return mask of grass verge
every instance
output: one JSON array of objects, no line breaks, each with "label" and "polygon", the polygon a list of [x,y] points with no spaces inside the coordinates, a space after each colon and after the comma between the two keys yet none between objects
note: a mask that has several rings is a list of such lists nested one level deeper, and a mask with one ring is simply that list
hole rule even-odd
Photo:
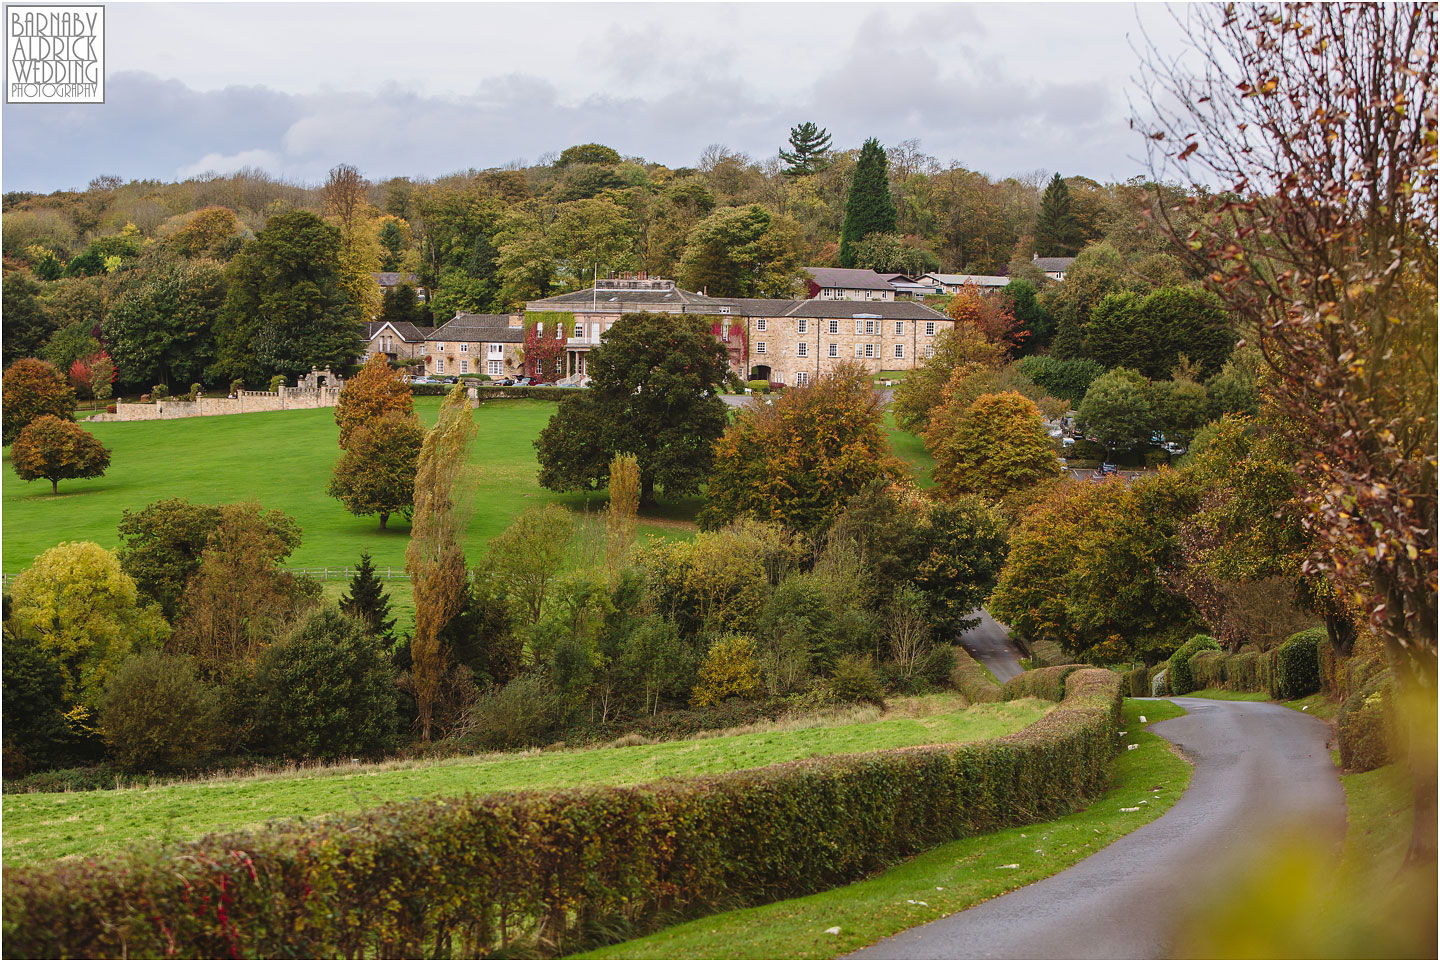
[{"label": "grass verge", "polygon": [[[1335,718],[1339,710],[1341,704],[1330,696],[1321,692],[1286,701],[1277,701],[1276,704],[1326,720]],[[1243,692],[1221,689],[1209,688],[1188,693],[1185,697],[1209,698],[1215,700],[1244,701],[1262,702],[1271,700],[1265,692]]]},{"label": "grass verge", "polygon": [[837,725],[771,730],[721,737],[576,751],[526,752],[426,762],[354,766],[240,778],[223,777],[140,788],[88,792],[7,794],[3,800],[3,842],[7,864],[23,864],[64,856],[86,856],[117,850],[141,839],[187,840],[213,831],[238,829],[278,818],[319,816],[423,797],[598,784],[626,786],[673,776],[709,774],[819,756],[944,742],[984,740],[1015,732],[1043,716],[1051,704],[1032,700],[957,708],[960,698],[950,694],[901,702],[881,720]]},{"label": "grass verge", "polygon": [[[1164,740],[1143,730],[1138,716],[1144,715],[1149,723],[1185,714],[1171,702],[1125,700],[1126,742],[1140,746],[1132,751],[1122,750],[1117,760],[1113,787],[1085,810],[1048,822],[1015,828],[945,844],[867,880],[814,895],[720,914],[674,926],[643,938],[612,945],[577,958],[834,958],[912,927],[958,911],[1059,872],[1164,813],[1181,796],[1190,779],[1190,766],[1171,751]],[[838,926],[838,935],[825,931]]]}]

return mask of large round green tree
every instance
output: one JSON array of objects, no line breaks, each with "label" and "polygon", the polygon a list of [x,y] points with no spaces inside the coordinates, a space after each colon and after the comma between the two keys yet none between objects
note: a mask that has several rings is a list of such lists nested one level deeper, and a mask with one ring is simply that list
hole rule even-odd
[{"label": "large round green tree", "polygon": [[344,292],[340,268],[341,231],[310,212],[296,211],[272,217],[255,238],[246,245],[226,269],[229,287],[216,327],[219,356],[214,371],[223,378],[240,378],[251,384],[262,383],[277,373],[293,379],[315,367],[349,368],[361,354],[360,310]]},{"label": "large round green tree", "polygon": [[657,486],[673,497],[696,492],[713,465],[713,443],[724,431],[728,420],[725,406],[715,389],[727,372],[726,349],[711,333],[707,319],[696,316],[637,313],[622,315],[589,356],[591,387],[561,401],[559,409],[535,442],[540,464],[539,483],[553,490],[594,490],[607,485],[611,457],[622,452],[636,455],[641,473],[641,503],[653,504]]}]

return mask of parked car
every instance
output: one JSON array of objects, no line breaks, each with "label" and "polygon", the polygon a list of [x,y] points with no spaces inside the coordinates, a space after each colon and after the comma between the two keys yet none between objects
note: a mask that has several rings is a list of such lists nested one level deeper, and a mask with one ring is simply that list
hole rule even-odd
[{"label": "parked car", "polygon": [[1107,461],[1102,463],[1100,467],[1100,473],[1103,475],[1112,475],[1117,474],[1118,468],[1116,464]]}]

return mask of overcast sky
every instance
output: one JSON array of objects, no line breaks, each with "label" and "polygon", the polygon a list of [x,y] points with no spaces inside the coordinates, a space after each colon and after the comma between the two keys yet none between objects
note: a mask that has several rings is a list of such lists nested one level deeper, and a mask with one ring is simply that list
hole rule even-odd
[{"label": "overcast sky", "polygon": [[693,166],[706,146],[718,142],[760,160],[774,156],[793,125],[809,119],[831,131],[836,149],[852,148],[871,135],[889,146],[914,137],[929,154],[998,176],[1043,169],[1113,181],[1143,173],[1143,146],[1126,121],[1141,24],[1165,48],[1177,33],[1164,7],[1129,4],[657,4],[117,3],[106,3],[107,102],[102,105],[5,105],[3,109],[3,190],[82,188],[95,175],[168,180],[253,166],[299,182],[317,183],[335,163],[353,163],[373,180],[395,175],[428,176],[536,159],[576,143],[596,141],[669,166]]}]

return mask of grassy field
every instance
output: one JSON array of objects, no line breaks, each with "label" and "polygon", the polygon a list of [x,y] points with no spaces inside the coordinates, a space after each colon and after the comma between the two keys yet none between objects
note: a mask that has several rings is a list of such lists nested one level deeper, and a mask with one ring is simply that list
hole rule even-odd
[{"label": "grassy field", "polygon": [[782,724],[749,733],[644,745],[487,756],[434,762],[329,768],[289,774],[183,782],[147,788],[69,793],[6,794],[3,798],[3,844],[7,864],[20,864],[64,856],[97,854],[121,849],[143,839],[188,839],[211,831],[235,829],[284,817],[311,817],[421,797],[596,784],[629,785],[674,776],[709,774],[818,756],[914,745],[989,739],[1016,731],[1041,717],[1051,705],[1032,700],[960,708],[955,694],[896,700],[892,710],[878,720],[804,728]]},{"label": "grassy field", "polygon": [[[23,482],[14,475],[6,448],[0,492],[4,510],[3,571],[23,571],[37,555],[60,541],[89,540],[112,549],[118,542],[116,530],[123,509],[137,510],[160,498],[182,497],[199,502],[220,503],[251,499],[294,516],[303,528],[303,542],[288,562],[296,566],[344,566],[355,562],[362,550],[369,550],[377,564],[403,566],[410,525],[402,518],[392,518],[388,531],[380,532],[377,518],[355,518],[324,492],[339,453],[332,408],[145,422],[104,422],[85,425],[112,453],[112,467],[104,478],[62,482],[59,496],[52,496],[43,482]],[[478,430],[471,458],[480,471],[467,547],[468,558],[477,561],[485,544],[526,507],[554,501],[582,511],[588,501],[584,494],[558,494],[539,488],[533,441],[556,408],[552,402],[504,401],[484,404],[474,412]],[[640,525],[641,536],[687,534],[701,501],[694,498],[663,507]],[[441,398],[416,398],[417,412],[427,425],[435,423]],[[604,504],[604,495],[589,495],[591,511]]]},{"label": "grassy field", "polygon": [[[137,510],[161,498],[180,497],[209,504],[255,499],[268,509],[281,509],[300,521],[304,541],[287,563],[299,567],[345,567],[367,549],[378,565],[403,566],[410,523],[396,516],[383,533],[376,518],[355,518],[324,492],[339,453],[331,408],[145,422],[99,422],[85,426],[112,451],[112,467],[104,478],[62,482],[58,497],[45,489],[45,482],[22,482],[14,473],[5,448],[0,493],[5,522],[0,544],[0,565],[7,574],[25,570],[38,554],[62,541],[87,540],[111,549],[119,543],[116,528],[123,509]],[[554,502],[582,512],[604,506],[604,492],[559,494],[542,489],[536,481],[538,466],[532,442],[557,407],[550,401],[499,401],[480,406],[475,413],[478,432],[471,456],[479,471],[466,557],[478,562],[486,544],[528,506]],[[703,499],[692,497],[662,504],[641,516],[640,538],[688,537]],[[917,438],[896,429],[888,412],[886,424],[895,453],[910,464],[922,486],[928,486],[933,461]],[[441,398],[416,398],[416,410],[427,425],[435,422]]]},{"label": "grassy field", "polygon": [[1171,751],[1163,739],[1144,731],[1137,717],[1143,712],[1150,723],[1185,714],[1171,702],[1125,701],[1126,739],[1141,746],[1118,756],[1113,787],[1086,810],[1048,822],[1004,830],[943,845],[868,880],[818,894],[703,918],[579,957],[586,958],[835,958],[914,926],[928,922],[1057,873],[1161,815],[1178,800],[1190,781],[1190,766]]},{"label": "grassy field", "polygon": [[885,426],[892,452],[908,465],[919,487],[928,488],[934,485],[932,474],[935,462],[920,438],[901,429],[895,424],[893,408],[885,411]]}]

